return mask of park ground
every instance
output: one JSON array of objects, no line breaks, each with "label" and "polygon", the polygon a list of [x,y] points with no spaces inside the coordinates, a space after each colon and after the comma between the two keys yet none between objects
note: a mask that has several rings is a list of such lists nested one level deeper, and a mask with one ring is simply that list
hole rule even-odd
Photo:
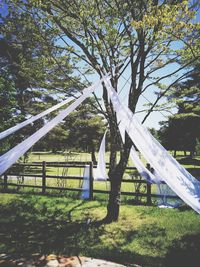
[{"label": "park ground", "polygon": [[[53,254],[70,256],[75,255],[91,257],[108,260],[130,266],[134,264],[147,267],[199,266],[200,258],[200,224],[199,215],[194,211],[186,206],[176,209],[159,208],[155,206],[136,205],[130,202],[123,201],[121,207],[119,221],[108,225],[95,224],[106,215],[107,196],[97,198],[92,201],[85,201],[77,199],[77,195],[61,195],[63,196],[48,195],[44,196],[28,192],[20,193],[0,193],[0,254],[24,256],[30,257],[35,254],[44,255]],[[44,160],[48,161],[58,159],[58,155],[33,154],[30,161],[35,161]],[[186,165],[190,167],[193,165]]]},{"label": "park ground", "polygon": [[200,226],[199,215],[189,208],[183,210],[173,209],[163,209],[156,207],[126,205],[122,205],[120,215],[119,221],[108,225],[100,225],[98,226],[92,223],[99,220],[106,214],[106,202],[100,201],[83,201],[72,198],[34,195],[6,194],[0,194],[0,254],[15,255],[31,255],[38,253],[41,255],[55,254],[68,255],[80,255],[108,260],[124,264],[138,264],[142,266],[200,266],[194,264],[199,263],[200,257]]}]

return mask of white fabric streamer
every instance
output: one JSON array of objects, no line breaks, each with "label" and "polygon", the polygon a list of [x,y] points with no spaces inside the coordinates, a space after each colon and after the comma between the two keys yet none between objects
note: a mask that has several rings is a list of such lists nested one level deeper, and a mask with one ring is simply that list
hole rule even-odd
[{"label": "white fabric streamer", "polygon": [[123,106],[120,101],[115,91],[110,82],[105,78],[104,82],[111,99],[114,108],[117,114],[118,113],[125,128],[130,137],[140,151],[151,165],[156,171],[159,177],[162,177],[163,179],[168,185],[179,197],[196,211],[200,214],[200,183],[169,154],[162,146],[149,132],[138,120],[128,107]]},{"label": "white fabric streamer", "polygon": [[156,176],[152,173],[144,166],[142,162],[138,156],[136,151],[134,147],[132,145],[131,149],[130,154],[132,161],[133,159],[134,164],[138,171],[144,179],[150,183],[154,183],[158,184],[163,182],[162,181],[159,177]]},{"label": "white fabric streamer", "polygon": [[98,168],[94,169],[94,180],[100,180],[98,181],[102,180],[104,181],[108,179],[108,176],[106,172],[106,168],[105,153],[105,143],[106,135],[107,131],[106,131],[102,139],[98,155],[98,162],[97,167]]},{"label": "white fabric streamer", "polygon": [[[161,178],[154,174],[149,171],[144,165],[138,156],[136,151],[134,147],[135,146],[132,146],[130,152],[130,156],[136,168],[140,174],[144,179],[150,183],[162,183],[163,180]],[[125,142],[125,130],[126,132],[123,122],[122,124],[120,120],[119,127],[119,129],[122,139],[123,142]],[[120,114],[117,113],[117,117],[119,121],[120,119]],[[122,118],[121,119],[122,121]]]},{"label": "white fabric streamer", "polygon": [[0,140],[8,136],[22,128],[45,116],[54,111],[65,105],[71,101],[74,100],[74,97],[69,97],[69,98],[65,100],[60,103],[59,103],[48,109],[35,116],[33,116],[26,120],[4,131],[0,133]]},{"label": "white fabric streamer", "polygon": [[85,165],[83,177],[83,182],[82,186],[81,199],[89,199],[89,191],[90,183],[89,179],[90,171],[90,167],[89,165]]},{"label": "white fabric streamer", "polygon": [[[140,159],[133,145],[130,151],[130,156],[136,168],[142,177],[144,179],[148,182],[152,184],[156,184],[157,186],[157,194],[161,195],[161,198],[156,201],[157,205],[162,208],[174,208],[179,206],[182,204],[182,200],[178,199],[170,198],[170,196],[174,196],[176,195],[170,188],[166,183],[163,183],[163,179],[159,178],[155,170],[154,170],[153,174],[149,169],[146,168]],[[125,129],[121,123],[119,125],[120,133],[124,143],[125,137]]]},{"label": "white fabric streamer", "polygon": [[98,81],[98,82],[87,88],[83,89],[83,94],[68,107],[64,110],[59,113],[56,117],[47,123],[40,129],[25,140],[4,154],[0,157],[0,175],[1,175],[13,164],[29,149],[52,129],[58,124],[68,115],[80,105],[100,84],[101,80]]},{"label": "white fabric streamer", "polygon": [[121,124],[120,118],[118,114],[117,112],[117,114],[118,126],[119,130],[123,143],[125,143],[125,131],[126,131],[124,126],[122,122]]},{"label": "white fabric streamer", "polygon": [[163,208],[174,208],[178,207],[183,204],[183,201],[180,199],[176,199],[172,197],[176,195],[167,184],[157,184],[157,194],[162,196],[156,201],[158,206],[158,207]]}]

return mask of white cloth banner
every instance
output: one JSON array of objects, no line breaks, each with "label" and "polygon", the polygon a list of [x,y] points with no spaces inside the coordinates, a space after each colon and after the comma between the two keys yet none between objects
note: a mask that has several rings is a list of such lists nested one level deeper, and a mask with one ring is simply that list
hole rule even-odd
[{"label": "white cloth banner", "polygon": [[132,140],[142,154],[155,170],[159,177],[162,177],[163,179],[168,185],[179,197],[196,211],[200,214],[200,183],[169,154],[139,121],[129,108],[122,105],[114,89],[109,81],[105,78],[104,82],[111,99],[114,108],[116,112],[121,117],[121,123],[123,123],[126,130]]},{"label": "white cloth banner", "polygon": [[[136,168],[140,174],[144,179],[150,183],[162,183],[163,180],[156,175],[155,175],[148,170],[144,165],[140,159],[134,147],[135,146],[132,146],[130,152],[130,156]],[[120,119],[122,120],[124,118],[120,118],[120,116],[121,115],[117,113],[117,117],[120,122],[119,125],[119,129],[122,139],[123,142],[125,142],[125,127],[123,123],[121,123]]]},{"label": "white cloth banner", "polygon": [[22,142],[4,154],[0,157],[0,176],[26,152],[38,141],[57,125],[68,115],[73,111],[89,96],[90,96],[93,91],[100,85],[101,81],[100,79],[98,82],[89,87],[84,89],[83,91],[83,95],[82,95],[77,99],[68,107],[62,111],[53,119],[47,123],[40,129]]},{"label": "white cloth banner", "polygon": [[138,171],[144,179],[150,183],[154,183],[158,184],[163,182],[162,181],[159,177],[156,176],[147,169],[142,162],[138,156],[136,151],[134,147],[132,145],[130,153],[131,158],[133,161]]},{"label": "white cloth banner", "polygon": [[89,199],[89,191],[90,183],[89,179],[90,171],[90,167],[89,165],[85,165],[83,177],[82,191],[81,195],[81,199]]},{"label": "white cloth banner", "polygon": [[104,181],[108,179],[108,176],[106,170],[105,152],[105,143],[106,135],[107,131],[106,131],[102,139],[98,155],[98,162],[97,167],[98,168],[94,169],[94,180],[100,180],[98,181],[102,180]]},{"label": "white cloth banner", "polygon": [[161,196],[160,197],[157,201],[156,200],[158,207],[163,208],[174,208],[178,207],[183,204],[183,201],[180,199],[176,199],[172,197],[176,196],[176,195],[167,184],[157,184],[157,194]]},{"label": "white cloth banner", "polygon": [[33,116],[26,120],[4,131],[0,133],[0,140],[8,136],[22,128],[45,116],[54,111],[65,105],[71,101],[74,100],[74,97],[69,97],[69,98],[65,100],[60,103],[57,104],[50,108],[35,116]]}]

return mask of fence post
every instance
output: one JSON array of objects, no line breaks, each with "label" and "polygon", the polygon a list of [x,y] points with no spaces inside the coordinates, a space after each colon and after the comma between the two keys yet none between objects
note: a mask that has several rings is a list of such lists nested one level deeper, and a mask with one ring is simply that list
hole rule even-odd
[{"label": "fence post", "polygon": [[8,177],[6,173],[4,175],[4,190],[7,190],[8,186],[7,181],[8,181]]},{"label": "fence post", "polygon": [[147,182],[147,205],[151,205],[152,204],[151,199],[151,184]]},{"label": "fence post", "polygon": [[43,161],[42,164],[42,193],[44,194],[46,190],[46,161]]},{"label": "fence post", "polygon": [[89,167],[90,165],[89,174],[89,200],[92,200],[93,198],[93,162],[90,162]]}]

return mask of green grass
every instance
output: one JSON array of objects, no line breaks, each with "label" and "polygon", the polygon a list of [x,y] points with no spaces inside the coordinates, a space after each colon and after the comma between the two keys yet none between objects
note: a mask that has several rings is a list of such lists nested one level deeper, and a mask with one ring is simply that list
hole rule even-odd
[{"label": "green grass", "polygon": [[[96,227],[92,226],[87,226],[86,222],[89,218],[95,221],[103,218],[106,213],[106,202],[109,195],[96,194],[94,196],[95,201],[89,202],[75,199],[79,197],[79,193],[73,193],[67,192],[61,197],[49,196],[42,196],[26,194],[0,194],[0,253],[16,254],[51,253],[59,253],[69,255],[82,255],[110,260],[123,263],[135,263],[144,266],[154,267],[169,266],[194,266],[190,262],[200,261],[200,224],[199,215],[188,208],[184,210],[172,209],[160,209],[156,207],[134,206],[126,204],[135,202],[133,197],[122,197],[122,203],[119,222]],[[66,155],[45,153],[31,153],[29,160],[30,162],[37,161],[67,161],[70,159],[73,161],[90,161],[90,155],[86,153],[72,153],[74,154],[66,159]],[[62,175],[64,171],[69,175],[83,176],[83,169],[73,169],[53,168],[47,167],[47,174],[52,175]],[[81,187],[80,181],[62,181],[55,179],[47,179],[47,185],[54,186]],[[104,182],[94,182],[94,188],[106,190],[110,186]],[[28,178],[25,184],[32,184],[41,185],[41,179]],[[122,191],[134,191],[134,185],[125,183],[122,186]],[[31,172],[41,174],[41,168],[34,168]],[[18,192],[25,192],[33,190],[21,188]],[[194,165],[185,164],[184,167],[191,167]],[[155,193],[155,187],[151,189]],[[60,195],[60,191],[54,192]],[[127,171],[125,178],[129,175]],[[131,161],[128,166],[132,166]]]},{"label": "green grass", "polygon": [[[82,152],[77,152],[67,151],[63,153],[61,153],[53,154],[49,152],[32,152],[29,156],[29,162],[33,162],[52,161],[58,162],[65,161],[63,162],[74,161],[91,161],[91,157],[90,153]],[[200,168],[200,164],[195,164],[184,163],[186,164],[181,164],[186,168]],[[175,159],[179,160],[185,157],[183,151],[177,151],[177,158]],[[129,159],[128,166],[134,166],[134,164],[131,159]],[[109,162],[109,152],[107,152],[106,155],[106,162]],[[200,156],[197,156],[194,158],[198,161],[200,161]],[[146,165],[146,162],[144,158],[142,156],[141,159]],[[173,155],[173,151],[169,151],[169,153]],[[98,153],[96,153],[96,157],[98,160]],[[119,152],[118,154],[118,159],[119,157]],[[187,156],[189,156],[189,155],[187,152]]]},{"label": "green grass", "polygon": [[0,194],[0,253],[13,254],[18,254],[20,255],[38,253],[42,254],[57,253],[68,255],[82,255],[111,260],[116,262],[138,264],[151,267],[164,266],[200,266],[195,264],[195,259],[198,265],[200,258],[200,224],[199,215],[189,209],[185,210],[171,209],[160,209],[157,207],[150,207],[126,205],[121,205],[120,217],[118,222],[107,225],[95,226],[86,224],[87,220],[97,221],[105,216],[106,212],[106,201],[86,201],[78,200],[73,198],[23,195],[15,194]]},{"label": "green grass", "polygon": [[91,161],[91,156],[89,153],[81,152],[71,152],[71,151],[69,152],[59,153],[55,154],[47,152],[34,152],[29,155],[29,161],[32,162],[37,161],[35,162],[48,161],[53,161],[57,162],[64,161]]}]

